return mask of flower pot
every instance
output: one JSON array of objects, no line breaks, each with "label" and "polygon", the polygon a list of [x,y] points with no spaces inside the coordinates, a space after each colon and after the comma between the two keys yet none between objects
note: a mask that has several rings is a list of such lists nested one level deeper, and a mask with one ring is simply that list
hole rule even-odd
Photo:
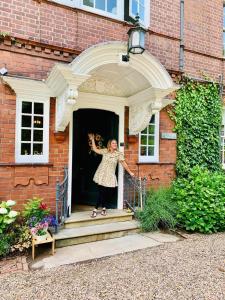
[{"label": "flower pot", "polygon": [[45,235],[38,236],[40,235],[34,235],[35,240],[38,242],[40,242],[46,240],[48,236],[47,233],[47,231]]}]

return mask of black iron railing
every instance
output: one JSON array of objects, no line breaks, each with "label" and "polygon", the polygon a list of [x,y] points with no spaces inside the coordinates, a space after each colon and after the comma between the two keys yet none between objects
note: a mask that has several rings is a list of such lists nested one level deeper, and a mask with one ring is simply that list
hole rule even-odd
[{"label": "black iron railing", "polygon": [[146,188],[147,178],[145,177],[143,178],[139,177],[132,177],[127,173],[125,173],[124,178],[124,197],[125,203],[129,209],[130,209],[135,213],[139,210],[144,208],[146,200]]},{"label": "black iron railing", "polygon": [[64,178],[62,182],[60,183],[57,179],[56,188],[56,226],[55,231],[58,232],[59,227],[61,227],[64,223],[66,219],[69,215],[68,200],[68,169],[66,166],[64,169]]}]

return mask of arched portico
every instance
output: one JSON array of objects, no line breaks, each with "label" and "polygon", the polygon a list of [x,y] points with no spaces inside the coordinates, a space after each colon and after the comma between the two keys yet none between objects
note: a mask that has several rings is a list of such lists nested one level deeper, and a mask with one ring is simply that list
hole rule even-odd
[{"label": "arched portico", "polygon": [[56,117],[56,131],[63,131],[69,122],[71,113],[78,106],[82,105],[80,97],[83,93],[91,93],[97,95],[104,95],[122,98],[125,105],[130,106],[130,113],[129,128],[130,134],[136,134],[146,127],[149,119],[153,113],[158,111],[171,102],[171,100],[164,98],[170,93],[178,88],[173,82],[170,76],[166,70],[156,58],[146,51],[141,55],[131,55],[130,62],[122,62],[122,54],[126,53],[126,44],[119,42],[109,42],[96,45],[89,48],[83,52],[68,65],[57,64],[52,70],[46,82],[47,85],[57,98]]}]

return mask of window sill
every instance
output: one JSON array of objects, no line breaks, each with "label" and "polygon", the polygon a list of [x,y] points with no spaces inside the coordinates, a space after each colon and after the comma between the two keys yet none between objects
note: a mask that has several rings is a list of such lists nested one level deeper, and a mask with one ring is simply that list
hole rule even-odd
[{"label": "window sill", "polygon": [[34,167],[45,166],[49,167],[53,167],[53,163],[0,163],[0,167],[18,167],[22,166],[25,167],[23,166]]}]

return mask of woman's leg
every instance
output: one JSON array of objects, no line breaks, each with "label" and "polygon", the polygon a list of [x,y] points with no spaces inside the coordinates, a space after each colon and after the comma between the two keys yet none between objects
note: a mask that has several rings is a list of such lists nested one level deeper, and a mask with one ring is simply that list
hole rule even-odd
[{"label": "woman's leg", "polygon": [[108,203],[111,201],[114,189],[115,188],[109,187],[104,187],[104,196],[102,202],[102,208],[106,208],[104,209],[108,208]]},{"label": "woman's leg", "polygon": [[98,196],[97,201],[95,207],[95,209],[98,209],[101,205],[102,207],[102,203],[104,198],[104,187],[100,185],[98,185]]}]

